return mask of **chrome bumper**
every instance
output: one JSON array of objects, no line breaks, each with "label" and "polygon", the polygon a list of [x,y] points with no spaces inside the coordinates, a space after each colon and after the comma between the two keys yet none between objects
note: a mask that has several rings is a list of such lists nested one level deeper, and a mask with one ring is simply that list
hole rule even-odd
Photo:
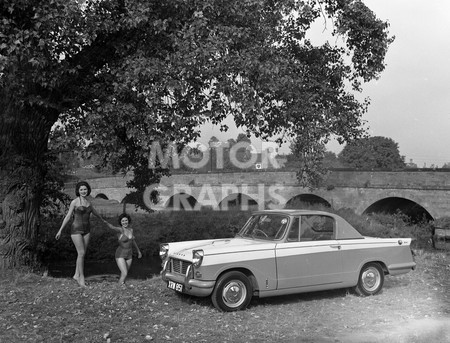
[{"label": "chrome bumper", "polygon": [[195,296],[202,297],[210,296],[213,291],[216,281],[209,281],[194,279],[193,276],[192,265],[188,266],[185,275],[173,273],[167,271],[168,261],[165,261],[161,272],[161,277],[165,282],[172,281],[178,283],[183,284],[183,293]]},{"label": "chrome bumper", "polygon": [[389,274],[395,276],[393,275],[398,275],[407,273],[412,270],[415,270],[416,266],[416,263],[414,262],[406,262],[408,263],[394,264],[388,266]]}]

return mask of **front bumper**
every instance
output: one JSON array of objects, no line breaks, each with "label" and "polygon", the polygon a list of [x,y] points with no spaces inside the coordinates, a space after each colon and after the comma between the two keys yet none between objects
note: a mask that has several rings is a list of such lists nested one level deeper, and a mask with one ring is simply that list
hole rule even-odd
[{"label": "front bumper", "polygon": [[188,267],[185,274],[180,274],[171,272],[167,270],[168,266],[168,261],[163,263],[163,268],[161,272],[161,277],[165,282],[172,281],[183,285],[183,293],[195,296],[202,297],[206,297],[210,295],[213,291],[216,281],[202,280],[194,279],[192,275],[193,275],[192,264]]}]

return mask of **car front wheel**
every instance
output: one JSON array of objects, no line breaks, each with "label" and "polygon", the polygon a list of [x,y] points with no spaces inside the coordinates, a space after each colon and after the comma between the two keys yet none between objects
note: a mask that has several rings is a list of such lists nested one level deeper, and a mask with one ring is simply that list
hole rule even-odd
[{"label": "car front wheel", "polygon": [[384,282],[384,273],[382,267],[377,263],[369,263],[364,265],[360,273],[357,286],[355,287],[355,291],[358,295],[363,296],[367,296],[374,295],[380,292],[383,286]]},{"label": "car front wheel", "polygon": [[250,302],[252,295],[252,284],[248,277],[243,273],[236,271],[231,271],[222,275],[218,280],[212,295],[212,304],[218,309],[225,312],[238,311],[246,308]]}]

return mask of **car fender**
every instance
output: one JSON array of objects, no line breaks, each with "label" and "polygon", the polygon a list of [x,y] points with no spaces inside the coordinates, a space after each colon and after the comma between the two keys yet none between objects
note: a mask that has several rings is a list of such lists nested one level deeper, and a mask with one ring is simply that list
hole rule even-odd
[{"label": "car fender", "polygon": [[276,272],[276,265],[275,256],[273,252],[272,253],[266,252],[267,256],[263,258],[254,258],[249,260],[229,262],[230,261],[223,261],[220,263],[216,263],[207,265],[203,265],[195,270],[201,274],[201,278],[207,280],[213,280],[217,281],[221,274],[229,271],[236,270],[242,271],[249,276],[253,276],[254,289],[262,289],[269,290],[276,289],[277,285]]}]

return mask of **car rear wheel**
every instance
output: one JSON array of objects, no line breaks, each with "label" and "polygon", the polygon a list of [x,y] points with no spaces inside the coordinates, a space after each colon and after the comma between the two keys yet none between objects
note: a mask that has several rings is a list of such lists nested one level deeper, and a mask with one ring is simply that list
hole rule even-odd
[{"label": "car rear wheel", "polygon": [[212,304],[218,309],[225,312],[238,311],[246,308],[250,302],[252,295],[252,284],[248,277],[243,273],[236,271],[232,271],[224,274],[219,278],[212,294]]},{"label": "car rear wheel", "polygon": [[384,273],[382,267],[377,263],[369,263],[364,265],[360,273],[357,286],[355,287],[355,291],[358,295],[363,296],[367,296],[374,295],[380,292],[383,286],[384,282]]}]

